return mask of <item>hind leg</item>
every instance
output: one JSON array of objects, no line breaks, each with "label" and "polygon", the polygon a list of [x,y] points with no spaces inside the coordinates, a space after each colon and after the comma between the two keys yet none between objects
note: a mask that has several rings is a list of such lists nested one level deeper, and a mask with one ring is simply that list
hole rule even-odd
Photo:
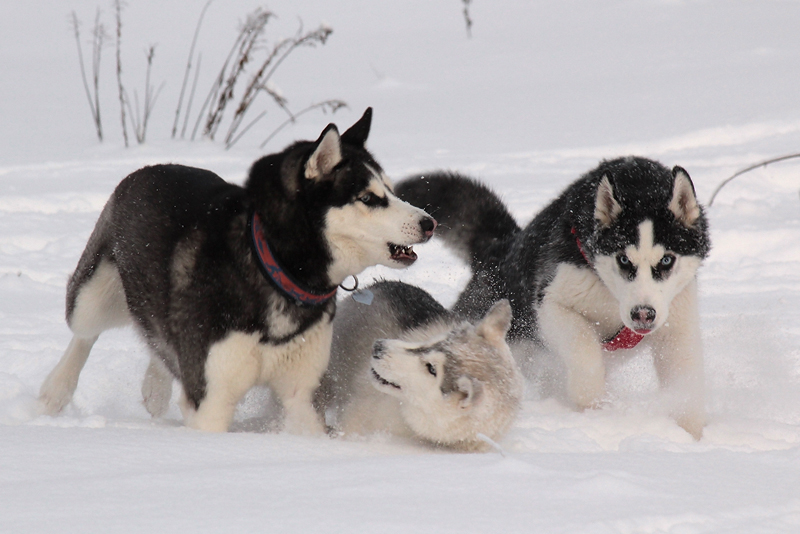
[{"label": "hind leg", "polygon": [[[61,411],[71,400],[77,385],[79,376],[87,360],[92,347],[100,334],[107,329],[126,325],[131,321],[119,272],[110,261],[102,259],[88,277],[84,275],[78,287],[71,287],[68,299],[72,304],[67,320],[74,336],[63,356],[41,386],[39,400],[43,413],[53,415]],[[87,273],[76,271],[74,278]]]},{"label": "hind leg", "polygon": [[152,354],[142,385],[142,390],[143,402],[148,412],[154,417],[162,417],[167,410],[172,393],[172,387],[173,377],[159,356]]},{"label": "hind leg", "polygon": [[54,415],[60,412],[70,401],[76,388],[80,373],[88,358],[91,349],[98,337],[83,338],[74,335],[65,353],[54,369],[49,374],[40,388],[39,400],[43,413],[47,415]]}]

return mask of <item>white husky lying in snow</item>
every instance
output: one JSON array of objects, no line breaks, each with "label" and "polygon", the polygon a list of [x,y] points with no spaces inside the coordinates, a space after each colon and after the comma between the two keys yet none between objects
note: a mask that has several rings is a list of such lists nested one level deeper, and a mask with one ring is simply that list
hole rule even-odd
[{"label": "white husky lying in snow", "polygon": [[507,300],[500,300],[476,325],[458,319],[422,289],[398,282],[380,282],[369,288],[375,297],[370,305],[349,298],[339,308],[335,321],[330,363],[316,396],[316,406],[324,413],[330,426],[347,434],[365,434],[380,432],[421,439],[434,444],[464,450],[486,450],[485,436],[493,440],[500,438],[516,417],[523,392],[523,380],[504,339],[511,322],[511,309]]}]

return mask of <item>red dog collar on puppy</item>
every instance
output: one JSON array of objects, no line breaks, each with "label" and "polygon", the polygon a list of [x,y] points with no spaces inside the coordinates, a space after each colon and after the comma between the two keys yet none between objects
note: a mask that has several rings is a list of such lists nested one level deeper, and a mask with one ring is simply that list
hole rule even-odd
[{"label": "red dog collar on puppy", "polygon": [[[635,347],[645,336],[635,332],[626,326],[623,326],[616,335],[609,339],[603,341],[602,346],[605,351],[614,351],[620,349],[630,349]],[[577,247],[587,264],[591,264],[574,227],[570,231],[575,237]]]}]

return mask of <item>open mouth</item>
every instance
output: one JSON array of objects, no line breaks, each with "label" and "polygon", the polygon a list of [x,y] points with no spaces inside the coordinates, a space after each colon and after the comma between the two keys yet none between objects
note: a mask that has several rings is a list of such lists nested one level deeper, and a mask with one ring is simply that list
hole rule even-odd
[{"label": "open mouth", "polygon": [[373,378],[381,385],[385,386],[389,386],[400,390],[401,388],[400,386],[387,380],[382,377],[373,369],[371,369]]},{"label": "open mouth", "polygon": [[390,254],[390,259],[407,266],[413,264],[417,259],[417,255],[414,251],[412,246],[406,246],[389,243],[388,247]]}]

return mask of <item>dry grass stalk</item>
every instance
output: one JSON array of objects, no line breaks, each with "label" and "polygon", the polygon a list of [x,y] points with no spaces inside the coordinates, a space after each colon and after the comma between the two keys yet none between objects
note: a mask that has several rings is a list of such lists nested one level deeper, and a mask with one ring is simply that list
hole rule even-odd
[{"label": "dry grass stalk", "polygon": [[95,24],[93,29],[92,52],[92,84],[91,89],[87,78],[80,38],[80,22],[74,10],[71,15],[71,21],[78,50],[79,61],[82,79],[99,142],[103,140],[103,135],[102,122],[100,110],[99,91],[99,77],[102,48],[107,37],[106,31],[100,20],[101,13],[98,7],[95,19]]}]

